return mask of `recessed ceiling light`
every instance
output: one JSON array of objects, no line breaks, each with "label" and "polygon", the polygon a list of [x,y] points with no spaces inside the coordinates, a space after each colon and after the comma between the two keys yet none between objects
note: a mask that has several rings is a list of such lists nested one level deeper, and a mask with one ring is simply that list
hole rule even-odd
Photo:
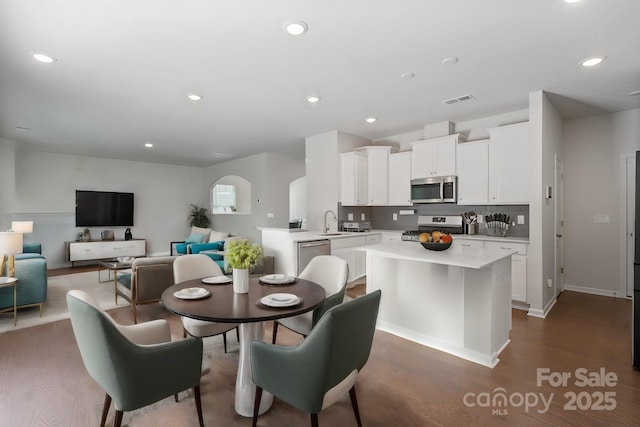
[{"label": "recessed ceiling light", "polygon": [[315,95],[310,95],[306,97],[306,100],[310,103],[315,103],[319,102],[321,98],[319,96]]},{"label": "recessed ceiling light", "polygon": [[372,123],[376,122],[377,119],[374,117],[370,117],[365,119],[367,123]]},{"label": "recessed ceiling light", "polygon": [[640,95],[640,90],[635,90],[630,92],[626,95],[631,96],[636,96]]},{"label": "recessed ceiling light", "polygon": [[564,0],[566,4],[567,3],[576,3],[580,1],[581,0]]},{"label": "recessed ceiling light", "polygon": [[154,146],[154,144],[150,142],[148,142],[143,145],[147,148],[153,148]]},{"label": "recessed ceiling light", "polygon": [[411,79],[415,77],[415,75],[414,73],[406,72],[408,73],[404,73],[399,76],[403,79],[407,79],[405,80]]},{"label": "recessed ceiling light", "polygon": [[458,61],[459,63],[459,58],[455,57],[449,57],[445,58],[440,62],[444,65],[452,65],[457,63]]},{"label": "recessed ceiling light", "polygon": [[202,99],[203,97],[200,95],[196,93],[191,93],[187,94],[187,96],[190,100],[194,101],[198,101]]},{"label": "recessed ceiling light", "polygon": [[47,63],[51,63],[56,61],[56,58],[52,56],[41,53],[35,53],[31,55],[33,56],[32,57],[40,62]]},{"label": "recessed ceiling light", "polygon": [[606,57],[595,56],[597,57],[593,57],[587,58],[581,61],[580,64],[585,67],[591,67],[599,64],[604,61]]},{"label": "recessed ceiling light", "polygon": [[288,34],[293,35],[301,35],[308,31],[308,25],[304,22],[299,20],[288,20],[283,23],[283,28]]}]

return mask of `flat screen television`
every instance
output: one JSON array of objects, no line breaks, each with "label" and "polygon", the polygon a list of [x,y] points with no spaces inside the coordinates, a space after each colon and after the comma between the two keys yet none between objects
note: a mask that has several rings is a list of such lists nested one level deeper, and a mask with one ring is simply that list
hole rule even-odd
[{"label": "flat screen television", "polygon": [[89,191],[76,190],[76,226],[88,227],[95,226],[133,226],[134,210],[134,194],[132,193]]}]

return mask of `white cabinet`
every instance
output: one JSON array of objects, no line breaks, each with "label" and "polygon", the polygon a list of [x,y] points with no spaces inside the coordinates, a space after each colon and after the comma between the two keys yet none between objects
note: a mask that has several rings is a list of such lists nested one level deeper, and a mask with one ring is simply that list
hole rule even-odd
[{"label": "white cabinet", "polygon": [[388,185],[389,163],[389,158],[391,151],[395,147],[387,146],[366,146],[356,149],[367,154],[367,205],[378,206],[388,204]]},{"label": "white cabinet", "polygon": [[383,232],[381,235],[381,242],[386,243],[386,242],[401,241],[402,232],[393,233],[391,232]]},{"label": "white cabinet", "polygon": [[456,148],[458,141],[463,140],[460,134],[455,134],[442,137],[419,141],[411,143],[412,149],[411,174],[412,179],[440,176],[456,175]]},{"label": "white cabinet", "polygon": [[411,198],[411,157],[412,153],[408,151],[390,154],[389,158],[388,185],[389,190],[388,205],[395,206],[408,206],[412,205]]},{"label": "white cabinet", "polygon": [[527,302],[527,245],[522,243],[487,241],[483,243],[485,248],[491,248],[515,250],[519,252],[511,256],[512,260],[511,264],[512,270],[512,300]]},{"label": "white cabinet", "polygon": [[341,160],[341,202],[343,206],[366,205],[368,196],[367,172],[368,164],[367,155],[359,152],[349,152],[340,154]]},{"label": "white cabinet", "polygon": [[344,237],[333,239],[331,239],[331,254],[346,260],[349,266],[349,272],[347,282],[351,282],[365,275],[366,267],[366,261],[365,252],[352,249],[354,247],[367,245],[367,236],[354,236],[352,237]]},{"label": "white cabinet", "polygon": [[454,245],[460,246],[464,248],[475,249],[480,249],[484,247],[484,242],[480,240],[464,239],[460,239],[462,238],[455,237],[454,240]]},{"label": "white cabinet", "polygon": [[138,239],[134,240],[102,241],[80,242],[68,242],[68,257],[70,262],[81,261],[96,260],[114,258],[122,256],[130,256],[137,257],[146,255],[146,240]]},{"label": "white cabinet", "polygon": [[485,204],[488,202],[489,189],[489,140],[481,140],[477,141],[462,143],[458,144],[457,150],[458,204],[464,205]]},{"label": "white cabinet", "polygon": [[531,142],[530,127],[528,121],[489,129],[490,134],[489,157],[489,204],[526,204],[530,203],[532,182],[531,163]]}]

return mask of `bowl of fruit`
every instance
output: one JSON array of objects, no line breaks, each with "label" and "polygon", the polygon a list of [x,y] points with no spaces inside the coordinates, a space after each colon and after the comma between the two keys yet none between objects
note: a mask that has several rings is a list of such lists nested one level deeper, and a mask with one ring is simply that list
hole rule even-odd
[{"label": "bowl of fruit", "polygon": [[436,251],[440,251],[448,249],[452,244],[452,236],[448,234],[441,231],[433,231],[432,233],[424,232],[419,235],[419,241],[422,246],[426,249]]}]

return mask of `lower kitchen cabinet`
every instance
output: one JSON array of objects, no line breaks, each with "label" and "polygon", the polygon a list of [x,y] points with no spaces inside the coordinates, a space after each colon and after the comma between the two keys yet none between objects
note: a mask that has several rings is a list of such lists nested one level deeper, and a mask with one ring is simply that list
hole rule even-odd
[{"label": "lower kitchen cabinet", "polygon": [[477,239],[454,238],[455,243],[463,247],[476,248],[487,248],[500,249],[517,250],[518,252],[511,257],[512,294],[512,300],[520,302],[527,302],[527,244],[514,242],[490,241],[485,241]]},{"label": "lower kitchen cabinet", "polygon": [[382,236],[376,232],[375,234],[359,235],[351,237],[343,237],[331,240],[331,254],[346,260],[349,266],[349,273],[347,282],[350,283],[365,276],[366,272],[366,252],[354,249],[356,247],[378,243],[382,242]]}]

